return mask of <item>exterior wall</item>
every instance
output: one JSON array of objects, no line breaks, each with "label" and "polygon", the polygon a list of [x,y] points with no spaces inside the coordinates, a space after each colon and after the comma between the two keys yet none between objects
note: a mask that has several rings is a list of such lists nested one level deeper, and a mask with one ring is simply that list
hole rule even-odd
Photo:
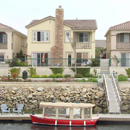
[{"label": "exterior wall", "polygon": [[116,67],[109,67],[110,74],[111,73],[113,73],[113,71],[118,73],[119,74],[117,75],[122,74],[126,76],[127,76],[125,69],[128,69],[128,67],[120,67],[114,66]]},{"label": "exterior wall", "polygon": [[111,48],[111,31],[107,34],[106,39],[106,56],[107,60],[109,58],[111,58],[111,53],[110,55],[111,51],[110,52]]},{"label": "exterior wall", "polygon": [[[32,53],[45,52],[49,53],[49,58],[51,58],[51,49],[55,44],[55,21],[51,20],[46,20],[48,21],[45,21],[39,24],[32,27],[28,28],[28,43],[27,54],[31,56],[32,58]],[[71,28],[71,27],[64,25],[63,28],[63,58],[67,58],[67,52],[72,53],[72,57],[74,58],[74,55],[73,50],[71,46],[70,42],[65,42],[65,31],[70,31],[70,37],[73,38],[73,34],[74,32]],[[49,32],[49,42],[33,42],[33,31],[45,31],[43,30],[48,30]],[[77,49],[76,52],[88,52],[89,54],[89,58],[91,58],[91,55],[94,59],[95,57],[95,31],[92,32],[92,30],[88,30],[89,33],[90,33],[90,37],[91,49]],[[85,32],[83,31],[85,30],[80,30],[80,32]],[[64,63],[65,65],[67,61],[64,61]],[[87,30],[85,31],[86,33],[87,31]],[[31,65],[31,60],[30,63]],[[78,38],[78,35],[77,36]]]},{"label": "exterior wall", "polygon": [[[130,31],[110,31],[110,33],[108,33],[106,37],[107,39],[107,50],[106,55],[107,53],[107,58],[110,58],[115,55],[119,58],[121,58],[120,52],[121,54],[122,52],[125,53],[129,52],[129,49],[118,49],[117,50],[116,45],[118,42],[119,37],[118,34],[123,33],[130,33]],[[110,57],[108,56],[109,54],[110,52]],[[110,36],[110,40],[109,42],[109,38]]]},{"label": "exterior wall", "polygon": [[[10,31],[5,31],[5,32],[7,35],[7,49],[0,49],[0,53],[4,53],[4,58],[7,59],[12,59],[13,58],[13,54],[14,52],[16,56],[16,53],[20,51],[22,49],[25,55],[27,53],[27,49],[22,47],[21,46],[21,40],[22,36],[17,34],[17,33],[14,32],[14,33]],[[26,42],[26,38],[27,40],[26,36],[22,37],[24,38],[24,43],[27,43]],[[12,47],[12,42],[13,44],[13,50]],[[27,44],[25,44],[23,44],[25,45]]]},{"label": "exterior wall", "polygon": [[0,53],[4,53],[4,58],[7,59],[12,59],[12,51],[11,47],[12,41],[12,32],[10,31],[5,31],[5,32],[7,35],[7,49],[0,49]]},{"label": "exterior wall", "polygon": [[20,51],[21,49],[23,52],[23,54],[27,54],[27,50],[26,41],[27,38],[17,34],[18,33],[13,33],[13,49],[12,53],[15,53],[15,57],[16,55],[16,53],[21,52]]},{"label": "exterior wall", "polygon": [[[37,53],[44,52],[50,53],[51,51],[51,46],[52,48],[55,44],[55,22],[52,20],[48,20],[32,27],[28,28],[28,35],[27,33],[28,37],[28,43],[27,54],[31,56],[32,58],[32,53],[37,52]],[[49,31],[49,42],[33,42],[33,31]]]}]

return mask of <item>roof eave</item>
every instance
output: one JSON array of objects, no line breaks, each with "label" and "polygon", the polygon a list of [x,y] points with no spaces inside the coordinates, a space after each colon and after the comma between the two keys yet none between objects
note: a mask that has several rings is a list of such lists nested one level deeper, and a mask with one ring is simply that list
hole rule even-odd
[{"label": "roof eave", "polygon": [[51,16],[50,16],[48,17],[47,17],[37,22],[30,25],[26,25],[25,28],[27,29],[41,23],[44,21],[51,20],[55,20],[55,18]]}]

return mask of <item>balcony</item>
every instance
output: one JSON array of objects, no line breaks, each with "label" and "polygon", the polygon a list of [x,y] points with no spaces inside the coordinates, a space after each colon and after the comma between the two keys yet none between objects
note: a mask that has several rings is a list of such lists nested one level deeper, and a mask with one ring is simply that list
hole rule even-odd
[{"label": "balcony", "polygon": [[115,48],[120,49],[130,49],[130,43],[117,43],[117,47]]},{"label": "balcony", "polygon": [[90,43],[78,42],[76,44],[76,49],[91,49],[91,44]]},{"label": "balcony", "polygon": [[0,49],[7,49],[7,43],[0,43]]}]

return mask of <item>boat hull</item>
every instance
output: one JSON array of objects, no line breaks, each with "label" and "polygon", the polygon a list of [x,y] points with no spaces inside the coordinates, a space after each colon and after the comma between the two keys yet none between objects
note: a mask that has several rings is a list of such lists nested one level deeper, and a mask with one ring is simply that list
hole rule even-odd
[{"label": "boat hull", "polygon": [[96,124],[98,117],[92,119],[82,120],[83,119],[78,120],[64,119],[59,119],[45,118],[32,115],[30,115],[31,119],[33,124],[40,124],[47,125],[62,126],[94,126]]}]

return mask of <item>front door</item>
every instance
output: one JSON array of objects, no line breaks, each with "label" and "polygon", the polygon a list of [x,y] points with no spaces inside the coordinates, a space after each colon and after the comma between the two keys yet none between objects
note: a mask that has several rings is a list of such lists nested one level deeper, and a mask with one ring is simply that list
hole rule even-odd
[{"label": "front door", "polygon": [[67,53],[67,65],[70,66],[71,66],[72,62],[72,53]]}]

